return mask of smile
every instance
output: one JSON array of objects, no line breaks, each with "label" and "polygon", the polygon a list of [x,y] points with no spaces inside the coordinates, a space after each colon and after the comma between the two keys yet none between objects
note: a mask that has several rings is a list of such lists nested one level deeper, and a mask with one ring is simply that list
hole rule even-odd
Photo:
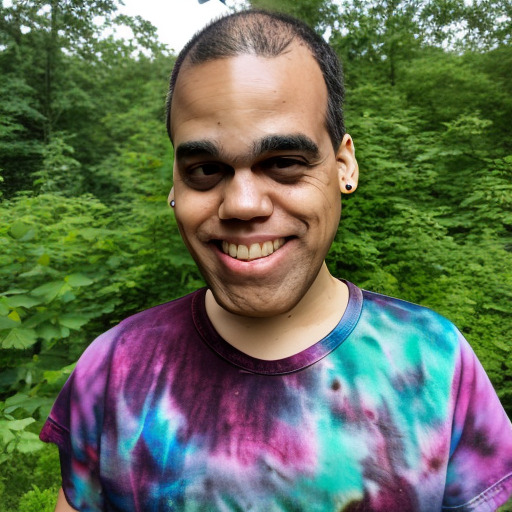
[{"label": "smile", "polygon": [[234,258],[247,261],[266,257],[272,254],[285,244],[285,238],[279,238],[274,240],[261,243],[254,243],[249,246],[241,244],[237,245],[226,241],[222,241],[221,246],[223,252]]}]

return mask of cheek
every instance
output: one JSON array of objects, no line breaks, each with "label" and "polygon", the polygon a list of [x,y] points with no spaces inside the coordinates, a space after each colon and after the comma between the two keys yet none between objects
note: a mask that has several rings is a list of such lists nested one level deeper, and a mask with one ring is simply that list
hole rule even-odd
[{"label": "cheek", "polygon": [[181,194],[176,189],[175,196],[175,201],[174,214],[182,238],[188,239],[189,243],[194,243],[197,239],[200,243],[205,233],[209,231],[217,216],[218,207],[217,203],[213,198],[209,198],[204,195],[189,191]]},{"label": "cheek", "polygon": [[341,214],[341,198],[336,188],[333,188],[328,191],[324,190],[322,192],[317,198],[315,213],[316,213],[317,221],[323,238],[330,243],[336,234],[340,220]]},{"label": "cheek", "polygon": [[193,235],[197,228],[198,219],[196,217],[197,213],[189,207],[190,203],[188,200],[176,193],[175,198],[176,203],[174,209],[174,214],[179,231],[183,239],[190,239]]},{"label": "cheek", "polygon": [[333,179],[325,180],[312,176],[307,179],[306,186],[289,203],[296,205],[297,211],[300,211],[301,207],[303,211],[308,210],[312,216],[318,216],[320,222],[330,223],[330,220],[334,218],[339,220],[341,209],[341,195],[338,186],[337,180]]}]

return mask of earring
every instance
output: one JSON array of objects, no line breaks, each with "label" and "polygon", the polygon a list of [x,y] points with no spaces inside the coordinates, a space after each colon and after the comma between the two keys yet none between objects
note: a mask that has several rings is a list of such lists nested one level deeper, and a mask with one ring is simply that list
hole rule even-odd
[{"label": "earring", "polygon": [[175,201],[176,200],[172,199],[169,204],[170,204],[170,207],[173,208],[175,207]]},{"label": "earring", "polygon": [[348,182],[345,186],[345,188],[347,191],[351,191],[353,188],[354,187],[350,184]]}]

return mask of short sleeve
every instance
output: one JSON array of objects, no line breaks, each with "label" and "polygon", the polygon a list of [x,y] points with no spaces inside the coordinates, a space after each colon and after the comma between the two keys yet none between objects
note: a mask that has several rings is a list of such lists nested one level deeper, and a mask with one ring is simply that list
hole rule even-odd
[{"label": "short sleeve", "polygon": [[109,331],[98,338],[90,345],[79,360],[75,369],[61,391],[40,434],[41,441],[57,444],[59,450],[63,490],[69,504],[81,512],[93,512],[103,510],[103,502],[100,475],[100,464],[101,434],[104,414],[106,382],[108,378],[109,354],[113,332]]},{"label": "short sleeve", "polygon": [[485,372],[473,351],[465,339],[460,335],[460,352],[453,383],[452,396],[454,411],[453,415],[452,434],[446,486],[442,510],[493,512],[506,501],[512,493],[512,426]]}]

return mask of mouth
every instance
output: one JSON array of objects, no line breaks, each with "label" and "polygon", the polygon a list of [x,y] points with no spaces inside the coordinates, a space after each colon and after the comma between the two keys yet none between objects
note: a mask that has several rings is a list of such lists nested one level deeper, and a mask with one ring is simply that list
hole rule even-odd
[{"label": "mouth", "polygon": [[246,261],[250,261],[267,257],[269,256],[281,248],[286,242],[286,238],[278,238],[276,239],[267,241],[260,243],[254,243],[249,246],[242,244],[235,244],[224,240],[217,243],[223,253],[235,259]]}]

